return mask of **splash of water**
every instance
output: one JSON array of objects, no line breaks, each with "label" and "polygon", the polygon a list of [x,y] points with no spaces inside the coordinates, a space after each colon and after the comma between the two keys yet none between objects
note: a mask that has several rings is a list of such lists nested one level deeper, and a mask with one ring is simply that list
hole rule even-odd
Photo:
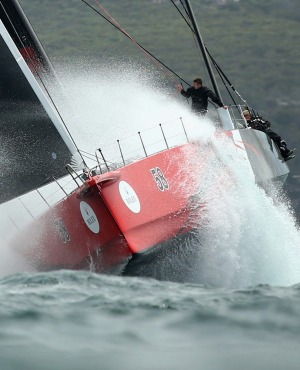
[{"label": "splash of water", "polygon": [[[213,162],[201,188],[206,197],[207,206],[205,219],[198,228],[196,240],[188,248],[197,251],[196,265],[193,264],[193,281],[219,286],[236,287],[254,285],[263,283],[275,285],[290,285],[300,282],[300,234],[288,202],[279,189],[273,188],[273,197],[266,195],[265,191],[254,184],[247,168],[239,161],[226,143],[215,140],[214,143],[220,159]],[[75,119],[69,117],[66,122],[80,149],[91,152],[101,144],[132,133],[149,128],[158,123],[184,116],[188,124],[189,134],[196,138],[213,138],[214,125],[206,119],[201,122],[191,114],[185,101],[180,100],[174,86],[172,93],[166,93],[166,86],[155,73],[152,74],[140,67],[117,64],[113,67],[110,62],[110,67],[87,71],[86,66],[71,74],[62,69],[63,82],[72,102],[80,116]],[[221,170],[223,175],[220,182],[216,176]],[[230,167],[230,175],[222,170]],[[172,264],[172,259],[168,259],[168,264]]]},{"label": "splash of water", "polygon": [[[202,283],[230,287],[242,287],[260,284],[283,285],[292,285],[300,282],[300,233],[289,201],[281,189],[274,185],[269,186],[268,193],[253,182],[253,178],[244,163],[234,156],[233,149],[226,141],[215,140],[214,144],[221,162],[217,162],[211,166],[207,181],[212,190],[207,195],[206,222],[202,222],[198,230],[198,239],[201,244],[199,248],[199,261],[198,278]],[[230,168],[230,176],[223,176],[220,185],[216,184],[215,173],[222,173],[223,167]]]},{"label": "splash of water", "polygon": [[[130,62],[122,63],[111,60],[97,68],[90,67],[87,71],[87,64],[77,67],[79,71],[70,73],[67,68],[62,68],[61,77],[75,109],[74,116],[81,114],[77,119],[67,123],[73,136],[80,149],[91,151],[104,143],[108,143],[150,128],[161,123],[171,121],[184,115],[195,126],[199,125],[196,117],[191,113],[186,100],[181,97],[175,86],[166,85],[165,81],[155,72]],[[213,127],[206,123],[202,129],[201,135],[212,135]]]}]

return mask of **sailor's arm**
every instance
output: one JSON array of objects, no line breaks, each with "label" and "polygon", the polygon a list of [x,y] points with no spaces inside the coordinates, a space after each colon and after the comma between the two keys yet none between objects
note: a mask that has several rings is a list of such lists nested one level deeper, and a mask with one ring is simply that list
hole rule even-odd
[{"label": "sailor's arm", "polygon": [[229,108],[223,104],[223,103],[211,90],[207,89],[207,96],[215,103],[220,107],[223,107],[225,109]]},{"label": "sailor's arm", "polygon": [[180,90],[181,95],[182,95],[187,98],[189,98],[191,95],[189,90],[191,89],[187,89],[187,90],[186,92],[181,84],[178,85],[177,85],[179,92]]}]

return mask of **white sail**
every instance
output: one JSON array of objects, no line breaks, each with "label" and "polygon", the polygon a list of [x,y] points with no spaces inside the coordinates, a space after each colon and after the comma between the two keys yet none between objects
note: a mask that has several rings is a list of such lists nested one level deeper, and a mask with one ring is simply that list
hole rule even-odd
[{"label": "white sail", "polygon": [[1,50],[0,57],[0,108],[1,112],[0,121],[0,203],[5,202],[53,180],[52,176],[59,177],[66,175],[65,164],[70,163],[76,163],[76,169],[83,169],[84,163],[77,148],[64,125],[49,96],[45,94],[17,47],[2,21],[0,19],[0,46]]},{"label": "white sail", "polygon": [[9,49],[17,62],[24,75],[28,81],[36,95],[51,119],[57,130],[60,134],[70,151],[74,155],[78,153],[77,149],[73,141],[64,126],[61,119],[58,114],[54,108],[52,103],[49,99],[45,94],[37,82],[31,71],[8,33],[1,20],[0,21],[0,33]]}]

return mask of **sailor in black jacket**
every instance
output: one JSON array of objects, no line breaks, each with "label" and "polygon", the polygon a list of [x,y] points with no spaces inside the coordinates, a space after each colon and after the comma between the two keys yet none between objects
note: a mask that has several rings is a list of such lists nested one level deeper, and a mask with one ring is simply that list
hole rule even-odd
[{"label": "sailor in black jacket", "polygon": [[248,126],[254,129],[265,132],[275,143],[279,149],[284,160],[288,160],[294,158],[294,153],[296,149],[295,148],[291,150],[287,148],[287,145],[285,141],[275,132],[270,129],[271,123],[268,121],[264,120],[260,117],[253,117],[250,112],[249,110],[244,110],[242,113],[247,122]]},{"label": "sailor in black jacket", "polygon": [[185,92],[182,85],[178,85],[178,89],[184,97],[188,98],[192,97],[192,103],[191,107],[194,112],[204,114],[207,112],[208,102],[208,97],[215,103],[221,107],[227,108],[217,96],[210,90],[206,87],[202,85],[202,81],[200,78],[196,78],[193,82],[193,87],[188,88]]}]

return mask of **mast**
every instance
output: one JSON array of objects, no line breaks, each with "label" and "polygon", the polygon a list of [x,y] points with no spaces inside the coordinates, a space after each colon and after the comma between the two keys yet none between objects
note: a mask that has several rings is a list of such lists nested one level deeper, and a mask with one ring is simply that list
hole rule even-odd
[{"label": "mast", "polygon": [[86,166],[80,153],[51,97],[44,80],[55,76],[52,72],[50,63],[26,17],[22,12],[17,0],[0,0],[0,114],[0,203],[6,202],[53,181],[53,177],[60,178],[67,174],[65,167],[66,163],[76,163],[76,169],[82,169]]},{"label": "mast", "polygon": [[[50,80],[53,88],[57,91],[63,92],[61,84],[51,63],[39,40],[18,1],[19,0],[0,0],[0,29],[2,37],[16,60],[39,100],[45,109],[49,117],[72,154],[74,156],[85,166],[84,161],[75,142],[65,124],[58,110],[53,101],[52,97],[47,88],[47,84]],[[30,69],[27,71],[26,65]],[[67,100],[64,95],[65,101]]]},{"label": "mast", "polygon": [[36,62],[40,63],[47,72],[54,76],[55,74],[53,67],[40,42],[33,30],[25,14],[18,1],[19,0],[0,0],[0,13],[1,19],[5,27],[22,55],[22,51],[24,48],[24,53],[26,56],[26,48],[32,48],[35,53],[27,56],[37,60]]},{"label": "mast", "polygon": [[189,0],[185,0],[186,8],[194,30],[198,44],[202,53],[206,67],[210,77],[213,88],[217,97],[222,101],[222,98],[214,75],[212,70],[204,44],[195,19],[193,11],[191,7],[190,2]]}]

